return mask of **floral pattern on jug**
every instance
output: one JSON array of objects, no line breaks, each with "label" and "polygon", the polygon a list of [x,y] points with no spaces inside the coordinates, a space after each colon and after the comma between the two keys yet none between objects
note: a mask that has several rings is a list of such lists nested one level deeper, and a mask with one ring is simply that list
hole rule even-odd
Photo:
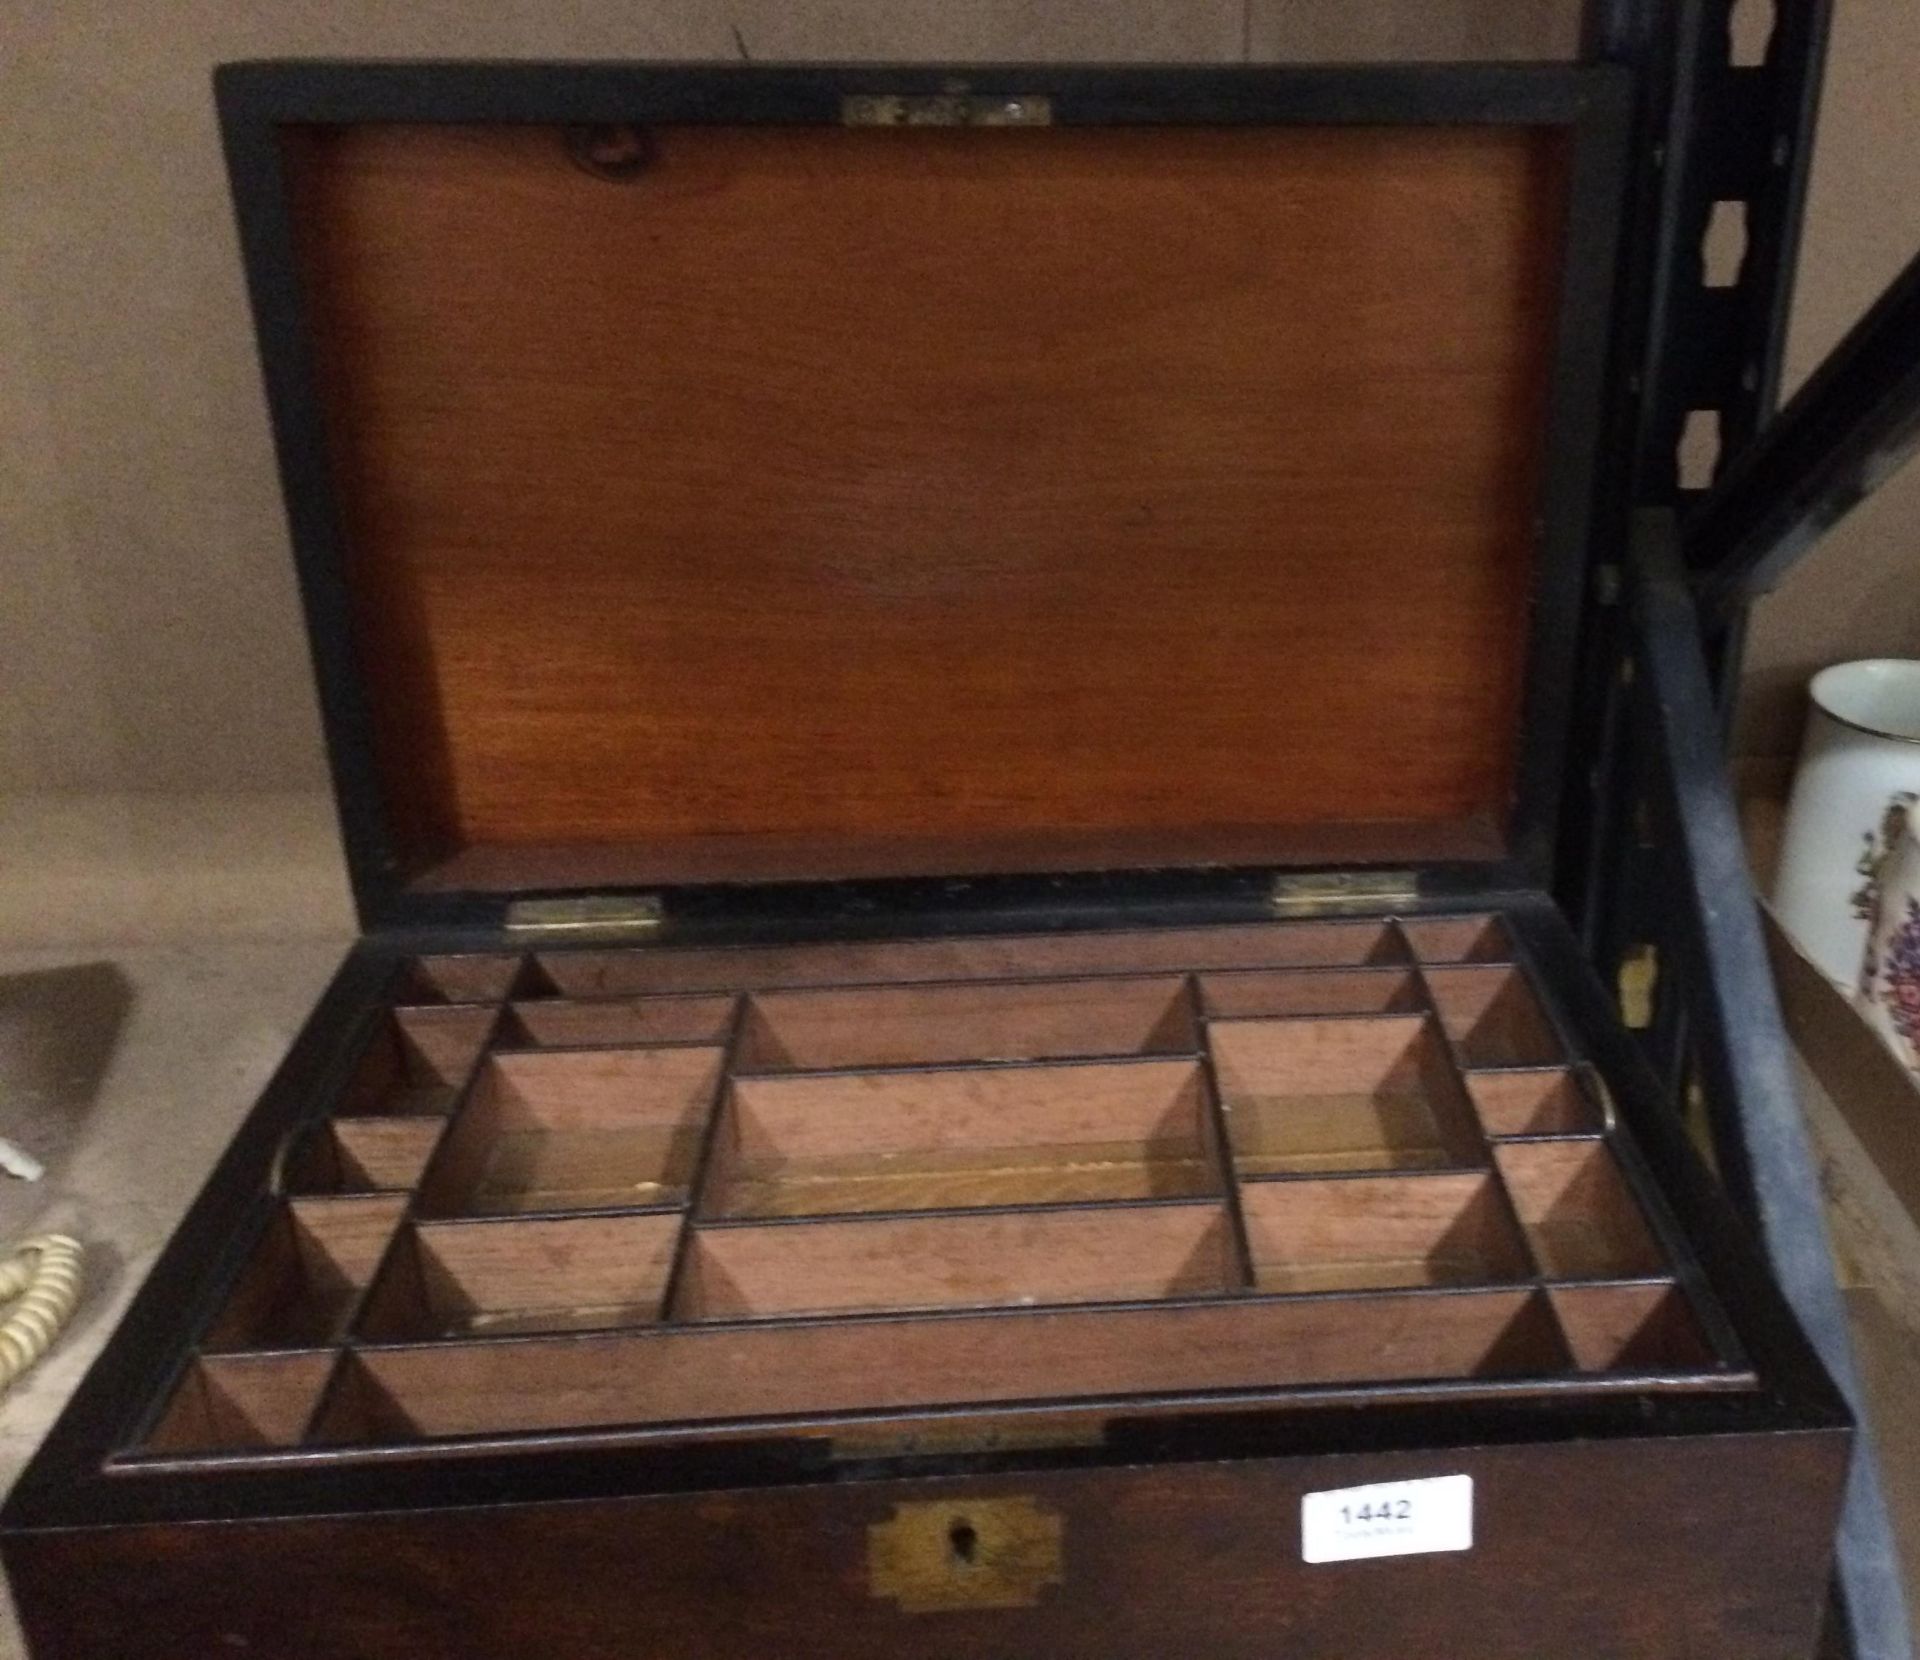
[{"label": "floral pattern on jug", "polygon": [[1909,1070],[1920,1076],[1920,794],[1899,791],[1887,802],[1878,837],[1870,836],[1858,869],[1868,878],[1855,899],[1868,925],[1867,943],[1858,979],[1858,1005]]},{"label": "floral pattern on jug", "polygon": [[[1887,943],[1884,962],[1878,965],[1879,997],[1890,1025],[1905,1044],[1909,1065],[1920,1065],[1920,899],[1909,897],[1905,899],[1905,913]],[[1867,966],[1870,983],[1875,967],[1871,949]]]},{"label": "floral pattern on jug", "polygon": [[[1920,803],[1920,793],[1898,792],[1890,798],[1876,834],[1870,830],[1863,835],[1865,846],[1855,868],[1866,880],[1852,897],[1854,915],[1872,925],[1876,920],[1882,877],[1887,864],[1897,850],[1901,836],[1907,827],[1914,807]],[[1862,991],[1868,989],[1869,972],[1862,982]]]}]

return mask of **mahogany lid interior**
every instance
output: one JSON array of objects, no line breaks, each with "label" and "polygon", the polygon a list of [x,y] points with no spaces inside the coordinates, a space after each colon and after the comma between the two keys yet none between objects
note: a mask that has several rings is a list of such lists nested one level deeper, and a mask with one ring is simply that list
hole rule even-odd
[{"label": "mahogany lid interior", "polygon": [[1517,786],[1568,191],[1566,131],[1532,126],[937,129],[659,126],[634,177],[594,177],[551,126],[291,127],[282,135],[353,639],[393,863],[414,889],[489,889],[1186,864],[1497,859],[1505,850]]}]

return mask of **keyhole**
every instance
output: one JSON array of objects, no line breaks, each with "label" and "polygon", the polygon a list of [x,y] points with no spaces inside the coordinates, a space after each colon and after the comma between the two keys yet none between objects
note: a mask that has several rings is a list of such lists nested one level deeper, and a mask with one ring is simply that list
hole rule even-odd
[{"label": "keyhole", "polygon": [[954,1520],[949,1529],[949,1543],[951,1552],[956,1562],[964,1566],[975,1566],[978,1541],[977,1530],[962,1517]]}]

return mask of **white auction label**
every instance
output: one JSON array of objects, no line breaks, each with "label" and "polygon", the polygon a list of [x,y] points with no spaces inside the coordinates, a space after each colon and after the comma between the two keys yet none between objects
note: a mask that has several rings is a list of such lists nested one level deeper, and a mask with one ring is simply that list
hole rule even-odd
[{"label": "white auction label", "polygon": [[1309,1564],[1468,1550],[1473,1544],[1473,1478],[1465,1474],[1308,1493],[1302,1499],[1301,1515],[1303,1559]]}]

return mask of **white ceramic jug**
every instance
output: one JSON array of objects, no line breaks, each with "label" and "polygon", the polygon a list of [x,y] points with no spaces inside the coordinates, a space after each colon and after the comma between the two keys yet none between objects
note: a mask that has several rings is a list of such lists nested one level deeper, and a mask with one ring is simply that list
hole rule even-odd
[{"label": "white ceramic jug", "polygon": [[1881,659],[1842,664],[1821,672],[1811,683],[1812,706],[1785,826],[1772,899],[1783,924],[1833,981],[1851,992],[1857,983],[1866,946],[1874,874],[1890,856],[1909,811],[1920,799],[1920,661]]}]

